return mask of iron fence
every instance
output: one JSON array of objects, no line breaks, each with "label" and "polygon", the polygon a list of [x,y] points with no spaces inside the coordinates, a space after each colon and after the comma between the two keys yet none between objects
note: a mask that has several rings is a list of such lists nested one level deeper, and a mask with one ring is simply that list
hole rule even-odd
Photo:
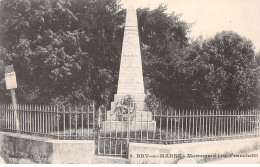
[{"label": "iron fence", "polygon": [[164,144],[173,144],[204,141],[251,137],[260,136],[260,110],[249,110],[245,111],[237,110],[166,110],[161,109],[154,111],[138,111],[130,112],[129,108],[126,112],[111,111],[107,111],[105,107],[100,107],[96,109],[95,105],[77,106],[56,106],[34,105],[21,105],[20,103],[15,111],[12,105],[0,105],[0,130],[49,137],[64,140],[95,140],[96,152],[97,155],[115,156],[126,157],[128,152],[128,146],[129,142],[151,143]]},{"label": "iron fence", "polygon": [[157,139],[153,140],[154,142],[169,143],[176,143],[188,141],[189,142],[199,140],[216,140],[225,138],[242,137],[248,137],[252,136],[259,135],[259,131],[260,115],[259,111],[255,110],[250,111],[228,110],[188,110],[166,110],[166,115],[163,115],[161,110],[159,115],[154,115],[154,119],[159,123],[159,127],[158,132],[159,134]]},{"label": "iron fence", "polygon": [[256,110],[241,111],[237,110],[225,110],[227,111],[219,110],[160,110],[151,112],[147,111],[144,111],[132,113],[127,112],[127,114],[104,110],[99,110],[99,116],[100,134],[98,140],[98,155],[127,157],[128,142],[132,142],[166,144],[173,144],[204,141],[219,140],[237,138],[254,137],[260,135],[260,112]]},{"label": "iron fence", "polygon": [[27,105],[21,104],[17,105],[17,109],[15,111],[13,105],[8,104],[4,104],[0,106],[0,129],[3,131],[17,132],[22,133],[50,137],[58,139],[78,139],[76,140],[85,139],[94,139],[93,130],[95,126],[95,106],[91,105],[85,106],[57,106],[35,105]]}]

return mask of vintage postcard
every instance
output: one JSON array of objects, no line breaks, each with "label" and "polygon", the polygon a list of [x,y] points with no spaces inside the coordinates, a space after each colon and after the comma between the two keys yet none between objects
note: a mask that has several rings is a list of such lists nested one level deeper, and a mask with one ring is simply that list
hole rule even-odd
[{"label": "vintage postcard", "polygon": [[260,10],[260,0],[89,0],[0,0],[0,164],[260,164],[260,24],[259,20]]}]

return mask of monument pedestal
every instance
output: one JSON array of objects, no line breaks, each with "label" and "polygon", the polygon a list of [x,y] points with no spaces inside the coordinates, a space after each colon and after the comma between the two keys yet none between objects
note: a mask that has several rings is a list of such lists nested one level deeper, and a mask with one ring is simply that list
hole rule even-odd
[{"label": "monument pedestal", "polygon": [[156,123],[153,119],[152,117],[152,113],[149,109],[147,105],[144,100],[145,100],[145,94],[137,94],[131,95],[134,99],[135,100],[136,108],[135,112],[131,114],[119,115],[115,112],[115,110],[117,103],[120,103],[121,99],[126,95],[119,94],[115,94],[114,99],[116,100],[113,102],[111,102],[111,110],[107,111],[106,120],[107,121],[103,121],[102,126],[103,131],[110,132],[126,132],[129,126],[130,129],[128,130],[132,131],[154,131],[156,128]]},{"label": "monument pedestal", "polygon": [[130,132],[134,132],[143,131],[141,132],[150,131],[155,132],[156,128],[156,122],[154,121],[147,121],[141,122],[129,121],[131,122],[125,121],[104,121],[102,124],[102,126],[103,132],[108,133],[116,133],[126,132],[128,131],[128,127],[130,128],[129,130]]}]

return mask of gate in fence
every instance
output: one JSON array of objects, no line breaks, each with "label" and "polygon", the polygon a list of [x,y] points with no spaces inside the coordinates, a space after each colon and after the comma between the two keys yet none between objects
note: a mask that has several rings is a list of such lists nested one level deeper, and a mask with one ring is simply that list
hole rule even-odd
[{"label": "gate in fence", "polygon": [[107,111],[106,112],[106,108],[102,107],[99,108],[99,112],[98,125],[99,123],[98,134],[96,138],[97,155],[112,156],[117,156],[125,158],[128,156],[128,148],[129,142],[146,142],[151,141],[155,139],[156,131],[156,122],[154,119],[152,112],[148,111],[141,111],[135,110],[135,106],[128,106],[130,107],[113,110]]},{"label": "gate in fence", "polygon": [[[96,108],[94,104],[83,106],[55,106],[33,105],[23,105],[19,104],[16,109],[17,117],[14,116],[15,111],[12,105],[4,105],[0,104],[0,131],[5,131],[53,138],[61,140],[95,140],[96,155],[103,156],[113,156],[126,158],[128,153],[128,143],[131,142],[165,144],[171,144],[191,142],[196,142],[237,138],[255,137],[260,135],[260,110],[249,110],[245,111],[237,110],[165,110],[160,109],[152,112],[141,111],[133,111],[130,107],[123,111],[119,110],[119,112],[107,111],[105,107]],[[17,129],[16,122],[17,118],[19,122],[19,129]]]},{"label": "gate in fence", "polygon": [[[130,118],[133,117],[129,114],[117,113],[112,113],[111,111],[107,111],[105,107],[100,107],[99,109],[98,120],[98,124],[97,135],[95,135],[96,151],[97,155],[102,156],[111,156],[127,158],[129,140],[130,138]],[[117,119],[112,119],[114,117]]]}]

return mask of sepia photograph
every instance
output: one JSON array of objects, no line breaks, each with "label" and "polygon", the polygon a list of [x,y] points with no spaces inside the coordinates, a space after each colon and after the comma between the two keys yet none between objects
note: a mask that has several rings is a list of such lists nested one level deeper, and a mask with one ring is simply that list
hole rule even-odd
[{"label": "sepia photograph", "polygon": [[0,164],[211,164],[260,164],[260,0],[0,0]]}]

